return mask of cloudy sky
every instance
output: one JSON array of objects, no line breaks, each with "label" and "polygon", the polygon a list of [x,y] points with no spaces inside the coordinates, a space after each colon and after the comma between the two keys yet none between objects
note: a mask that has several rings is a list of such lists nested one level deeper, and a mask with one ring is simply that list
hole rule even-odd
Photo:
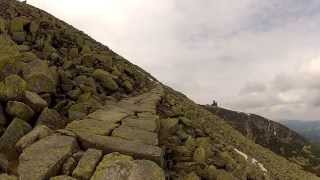
[{"label": "cloudy sky", "polygon": [[49,12],[82,30],[136,64],[151,72],[156,78],[170,86],[183,92],[196,102],[204,104],[210,103],[214,98],[222,106],[236,110],[260,114],[275,120],[286,119],[320,120],[320,0],[314,0],[209,0],[161,0],[157,1],[141,0],[28,0],[28,3],[43,9]]}]

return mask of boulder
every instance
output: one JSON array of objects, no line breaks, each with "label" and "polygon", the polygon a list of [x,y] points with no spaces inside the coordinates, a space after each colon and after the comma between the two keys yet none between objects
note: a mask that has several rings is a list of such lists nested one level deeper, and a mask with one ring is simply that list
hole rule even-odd
[{"label": "boulder", "polygon": [[143,143],[144,144],[154,145],[158,145],[158,135],[159,134],[148,131],[138,129],[123,125],[118,128],[117,128],[112,132],[112,136],[134,141]]},{"label": "boulder", "polygon": [[38,93],[53,93],[56,91],[57,81],[56,72],[53,68],[49,68],[48,63],[47,61],[38,60],[34,60],[25,65],[23,69],[23,76],[26,81],[27,81],[29,90]]},{"label": "boulder", "polygon": [[18,153],[15,147],[16,144],[19,140],[21,138],[30,131],[31,131],[32,127],[26,122],[25,121],[18,118],[15,118],[10,124],[0,139],[0,153],[2,153],[7,156],[8,159],[10,160],[16,158],[16,157]]},{"label": "boulder", "polygon": [[9,162],[7,158],[4,154],[0,154],[0,173],[7,173],[9,168]]},{"label": "boulder", "polygon": [[0,18],[0,33],[2,33],[6,32],[6,20],[1,17]]},{"label": "boulder", "polygon": [[112,75],[109,73],[101,69],[98,69],[94,71],[92,75],[95,79],[99,81],[103,87],[111,91],[115,91],[119,88],[118,84],[114,81]]},{"label": "boulder", "polygon": [[138,118],[130,118],[130,117],[122,120],[122,125],[123,125],[135,128],[152,132],[157,132],[159,128],[158,121],[158,119],[152,118],[142,118],[144,117]]},{"label": "boulder", "polygon": [[24,92],[27,88],[27,84],[25,80],[23,80],[20,76],[16,75],[10,75],[5,78],[4,82],[0,83],[0,99],[2,99],[6,101],[9,100],[19,99],[22,97],[23,97]]},{"label": "boulder", "polygon": [[66,122],[65,118],[60,115],[57,111],[53,109],[45,108],[41,113],[37,121],[37,125],[44,125],[53,130],[61,129],[65,127],[66,123]]},{"label": "boulder", "polygon": [[50,135],[54,132],[46,126],[42,125],[38,125],[31,131],[20,139],[16,144],[16,148],[21,151],[23,151],[23,150],[37,141]]},{"label": "boulder", "polygon": [[88,117],[97,120],[102,121],[108,123],[117,123],[121,121],[124,118],[128,116],[128,114],[122,111],[116,109],[113,109],[109,110],[98,110],[88,115]]},{"label": "boulder", "polygon": [[78,178],[78,179],[89,180],[93,174],[96,167],[103,155],[101,150],[92,149],[88,149],[83,155],[74,171],[73,170],[72,176]]},{"label": "boulder", "polygon": [[119,124],[111,123],[106,123],[106,122],[93,119],[84,119],[82,120],[77,120],[70,123],[66,126],[66,129],[71,131],[77,134],[78,133],[84,132],[85,133],[90,133],[98,135],[109,135],[113,129],[114,129],[119,126]]},{"label": "boulder", "polygon": [[78,138],[83,148],[87,149],[90,148],[98,149],[103,150],[104,153],[118,152],[123,154],[130,155],[136,158],[141,159],[146,159],[151,160],[157,162],[161,167],[163,163],[163,153],[162,149],[156,146],[148,145],[137,142],[131,141],[116,137],[103,136],[91,134],[83,133],[79,134],[78,133]]},{"label": "boulder", "polygon": [[13,40],[18,43],[21,44],[26,40],[26,36],[27,36],[26,32],[13,32],[12,35],[12,40]]},{"label": "boulder", "polygon": [[11,33],[16,32],[23,32],[24,30],[24,26],[28,24],[30,22],[24,17],[17,17],[13,19],[10,22],[10,31]]},{"label": "boulder", "polygon": [[62,174],[67,175],[71,175],[75,168],[76,168],[78,161],[72,156],[73,157],[69,157],[63,165],[62,168]]},{"label": "boulder", "polygon": [[36,93],[29,91],[25,91],[24,98],[25,103],[30,106],[33,110],[37,112],[41,112],[44,108],[48,106],[47,100],[46,102],[41,96],[40,96]]},{"label": "boulder", "polygon": [[25,149],[19,158],[18,173],[21,179],[26,180],[44,180],[57,175],[59,173],[62,166],[65,161],[78,149],[78,145],[76,139],[72,137],[66,136],[55,135],[51,135],[38,141]]},{"label": "boulder", "polygon": [[6,109],[6,112],[10,115],[14,117],[17,117],[28,122],[29,121],[31,120],[35,113],[34,112],[30,107],[25,104],[21,102],[15,101],[8,101]]},{"label": "boulder", "polygon": [[109,179],[126,180],[130,179],[131,180],[139,180],[143,179],[154,180],[165,180],[165,176],[163,170],[155,163],[151,161],[145,160],[133,160],[133,158],[129,156],[118,154],[120,153],[110,153],[112,154],[105,155],[103,159],[99,164],[91,180],[104,180]]},{"label": "boulder", "polygon": [[201,180],[201,178],[194,172],[192,172],[188,174],[182,179],[187,180]]},{"label": "boulder", "polygon": [[207,159],[206,158],[206,152],[204,148],[203,147],[199,147],[194,151],[193,158],[194,162],[201,163],[205,163]]}]

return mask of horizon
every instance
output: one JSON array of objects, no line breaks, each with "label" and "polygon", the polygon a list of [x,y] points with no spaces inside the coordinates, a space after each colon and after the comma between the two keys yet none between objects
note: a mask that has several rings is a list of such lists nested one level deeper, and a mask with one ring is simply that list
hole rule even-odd
[{"label": "horizon", "polygon": [[287,0],[279,2],[275,0],[263,2],[255,0],[245,0],[244,2],[212,1],[193,2],[188,0],[183,2],[173,1],[150,2],[146,0],[139,0],[127,1],[123,0],[89,1],[80,0],[76,2],[59,0],[54,1],[42,0],[27,0],[29,4],[45,10],[86,33],[98,41],[106,45],[133,63],[138,65],[152,74],[160,81],[182,92],[199,104],[210,104],[213,99],[226,108],[260,115],[274,120],[281,119],[301,119],[306,120],[317,119],[320,115],[320,83],[316,82],[320,75],[320,37],[318,31],[320,24],[320,14],[317,10],[320,6],[320,1],[311,0],[306,3],[295,0]]}]

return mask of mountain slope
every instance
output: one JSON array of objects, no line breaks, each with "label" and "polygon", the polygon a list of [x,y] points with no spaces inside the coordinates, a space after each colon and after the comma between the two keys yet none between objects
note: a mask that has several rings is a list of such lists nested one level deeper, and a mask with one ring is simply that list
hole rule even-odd
[{"label": "mountain slope", "polygon": [[320,143],[320,121],[306,121],[292,120],[288,120],[286,121],[281,121],[280,123],[294,130],[302,135],[310,141],[314,143]]},{"label": "mountain slope", "polygon": [[79,179],[107,180],[111,179],[132,180],[148,179],[152,180],[177,179],[191,180],[204,179],[220,180],[235,179],[280,179],[306,179],[315,180],[320,179],[313,174],[305,171],[299,165],[292,163],[257,144],[242,135],[218,117],[196,104],[180,93],[160,83],[152,76],[78,30],[46,13],[29,5],[12,0],[0,0],[0,124],[2,131],[0,141],[0,179],[44,180]]},{"label": "mountain slope", "polygon": [[318,147],[311,143],[302,136],[294,131],[281,124],[257,115],[238,112],[215,106],[206,105],[205,108],[214,114],[220,117],[233,127],[242,133],[246,137],[278,154],[287,158],[294,162],[298,163],[303,166],[307,169],[313,171],[317,171],[317,169],[312,170],[312,167],[316,167],[319,163]]}]

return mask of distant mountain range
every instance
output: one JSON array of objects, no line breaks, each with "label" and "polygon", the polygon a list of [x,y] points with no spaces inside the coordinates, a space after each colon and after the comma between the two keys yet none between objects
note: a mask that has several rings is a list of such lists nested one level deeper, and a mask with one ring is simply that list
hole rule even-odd
[{"label": "distant mountain range", "polygon": [[284,120],[286,121],[281,121],[279,122],[292,129],[294,130],[306,138],[310,141],[314,143],[320,143],[320,120],[318,121],[312,121],[294,120]]}]

